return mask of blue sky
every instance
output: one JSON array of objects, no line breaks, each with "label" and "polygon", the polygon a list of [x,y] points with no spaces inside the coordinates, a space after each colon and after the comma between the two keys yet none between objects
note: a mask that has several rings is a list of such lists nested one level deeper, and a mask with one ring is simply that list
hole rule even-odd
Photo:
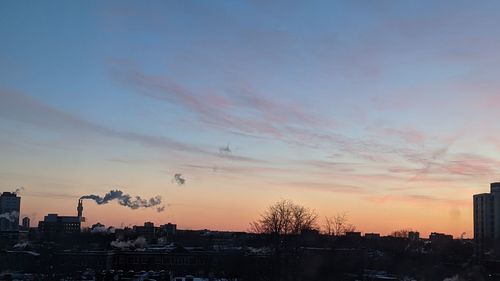
[{"label": "blue sky", "polygon": [[[388,231],[398,227],[412,227],[424,231],[471,232],[470,195],[488,190],[488,183],[498,179],[499,138],[496,105],[500,102],[498,76],[500,37],[497,2],[437,1],[326,1],[322,2],[268,1],[166,1],[130,2],[1,1],[0,12],[0,185],[5,189],[25,186],[23,206],[26,214],[36,214],[38,219],[46,212],[73,212],[75,202],[67,200],[89,193],[104,193],[117,185],[130,193],[146,196],[162,195],[169,206],[163,215],[131,210],[129,219],[120,222],[123,206],[98,207],[88,204],[87,214],[108,224],[139,223],[146,216],[158,222],[173,220],[186,227],[245,229],[265,206],[284,197],[314,208],[325,217],[346,210],[361,231]],[[188,181],[179,188],[171,180],[175,173],[182,173]],[[202,221],[193,210],[208,210]],[[52,201],[61,200],[59,211],[53,209]],[[109,215],[99,215],[103,208],[109,208]],[[220,147],[230,147],[230,153],[220,151]]]}]

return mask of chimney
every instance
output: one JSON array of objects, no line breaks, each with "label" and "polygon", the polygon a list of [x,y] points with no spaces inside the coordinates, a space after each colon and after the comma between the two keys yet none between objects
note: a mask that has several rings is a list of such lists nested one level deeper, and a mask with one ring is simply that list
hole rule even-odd
[{"label": "chimney", "polygon": [[78,216],[81,220],[83,212],[83,208],[82,199],[79,199],[78,204],[77,210],[78,214]]}]

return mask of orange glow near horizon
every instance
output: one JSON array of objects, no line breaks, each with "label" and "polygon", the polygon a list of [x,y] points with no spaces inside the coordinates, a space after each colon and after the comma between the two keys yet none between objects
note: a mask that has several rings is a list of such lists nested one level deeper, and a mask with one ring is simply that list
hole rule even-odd
[{"label": "orange glow near horizon", "polygon": [[[357,195],[319,191],[312,193],[302,189],[294,189],[288,193],[288,197],[283,197],[280,188],[266,193],[268,197],[264,199],[256,199],[250,196],[243,199],[235,194],[229,194],[224,198],[212,198],[202,194],[188,198],[180,195],[177,202],[168,203],[165,212],[157,212],[153,209],[144,209],[134,210],[121,206],[114,202],[103,205],[98,205],[91,200],[84,200],[84,214],[86,221],[82,226],[89,227],[95,223],[99,222],[108,226],[122,227],[126,226],[141,225],[147,221],[154,222],[156,226],[170,222],[177,224],[179,229],[203,229],[233,231],[249,231],[249,224],[258,218],[268,205],[282,199],[288,199],[315,210],[318,215],[318,223],[321,228],[325,217],[344,212],[348,215],[349,222],[356,226],[357,231],[364,233],[379,233],[385,236],[398,229],[412,229],[420,232],[422,237],[426,237],[432,232],[438,232],[450,234],[457,238],[465,233],[464,237],[472,238],[472,215],[470,207],[464,204],[457,205],[423,202],[416,200],[396,198],[392,199],[384,198],[378,201],[364,198],[358,198]],[[76,215],[77,196],[74,200],[67,198],[41,198],[34,196],[22,196],[22,208],[21,213],[32,218],[32,227],[48,213],[57,213],[61,215]],[[249,194],[259,193],[255,190],[248,190]],[[182,199],[189,199],[189,203],[183,203]]]}]

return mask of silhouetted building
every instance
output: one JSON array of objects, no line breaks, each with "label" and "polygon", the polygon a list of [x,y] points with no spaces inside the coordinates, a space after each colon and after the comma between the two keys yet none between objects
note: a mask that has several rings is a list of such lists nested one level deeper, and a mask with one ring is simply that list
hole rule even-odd
[{"label": "silhouetted building", "polygon": [[429,239],[433,244],[448,243],[453,241],[453,236],[451,235],[440,233],[433,232],[429,235]]},{"label": "silhouetted building", "polygon": [[473,202],[474,238],[476,245],[476,250],[478,254],[484,252],[484,247],[487,245],[491,245],[495,240],[500,239],[500,182],[490,183],[490,193],[477,194],[473,196]]},{"label": "silhouetted building", "polygon": [[153,222],[146,222],[145,221],[144,226],[134,226],[133,229],[134,231],[137,235],[145,237],[147,239],[152,239],[155,237],[156,233],[156,229]]},{"label": "silhouetted building", "polygon": [[364,236],[367,239],[380,239],[380,234],[378,233],[365,233]]},{"label": "silhouetted building", "polygon": [[477,194],[473,196],[474,206],[474,238],[482,240],[483,239],[499,238],[500,236],[500,183],[491,183],[490,188],[490,193]]},{"label": "silhouetted building", "polygon": [[354,232],[346,232],[345,235],[347,238],[356,239],[360,239],[361,237],[361,232],[357,232],[353,231]]},{"label": "silhouetted building", "polygon": [[30,218],[28,217],[24,217],[22,220],[22,228],[25,230],[29,230],[30,226]]},{"label": "silhouetted building", "polygon": [[43,218],[45,219],[39,222],[38,228],[41,235],[47,238],[56,237],[61,235],[68,234],[80,233],[81,227],[80,217],[76,216],[60,216],[57,214],[49,214]]},{"label": "silhouetted building", "polygon": [[0,196],[0,240],[17,240],[19,233],[19,222],[20,202],[21,198],[14,192],[3,192]]},{"label": "silhouetted building", "polygon": [[101,271],[102,270],[108,270],[112,268],[113,264],[114,253],[111,251],[86,250],[84,251],[59,251],[53,254],[53,260],[54,266],[58,272],[74,272],[80,270],[84,270],[88,268]]},{"label": "silhouetted building", "polygon": [[58,237],[62,235],[80,233],[81,231],[81,222],[84,221],[83,214],[83,207],[82,200],[78,199],[77,216],[60,216],[57,214],[49,214],[43,218],[45,219],[39,222],[38,227],[40,233],[43,237],[48,238],[53,238]]},{"label": "silhouetted building", "polygon": [[175,235],[177,231],[177,226],[176,224],[168,223],[160,226],[160,231],[161,229],[162,234],[170,236],[171,235]]},{"label": "silhouetted building", "polygon": [[408,239],[411,241],[419,241],[420,237],[420,233],[417,231],[409,231],[408,234]]},{"label": "silhouetted building", "polygon": [[13,192],[3,192],[0,196],[0,231],[17,231],[19,227],[19,222],[20,202],[21,198],[17,194]]}]

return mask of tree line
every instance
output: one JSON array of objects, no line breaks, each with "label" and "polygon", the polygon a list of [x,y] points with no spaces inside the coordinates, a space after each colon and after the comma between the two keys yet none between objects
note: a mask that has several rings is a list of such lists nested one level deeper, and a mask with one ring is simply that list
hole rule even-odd
[{"label": "tree line", "polygon": [[347,232],[352,232],[356,230],[355,226],[349,222],[348,217],[346,212],[342,212],[330,217],[324,217],[323,224],[320,225],[319,216],[315,210],[306,207],[295,203],[289,200],[281,200],[268,207],[261,215],[259,219],[250,224],[250,229],[252,232],[264,234],[295,235],[300,234],[305,230],[314,230],[321,231],[323,234],[335,236],[339,236],[343,235]]},{"label": "tree line", "polygon": [[[290,200],[281,200],[269,206],[262,214],[259,219],[250,223],[250,231],[255,233],[281,235],[296,235],[300,234],[305,230],[316,230],[326,235],[335,236],[341,236],[348,232],[356,232],[356,226],[351,223],[346,212],[340,212],[332,216],[325,216],[321,224],[320,218],[316,211],[307,207],[295,203]],[[416,231],[410,228],[403,228],[389,233],[393,237],[408,238],[408,234]]]}]

